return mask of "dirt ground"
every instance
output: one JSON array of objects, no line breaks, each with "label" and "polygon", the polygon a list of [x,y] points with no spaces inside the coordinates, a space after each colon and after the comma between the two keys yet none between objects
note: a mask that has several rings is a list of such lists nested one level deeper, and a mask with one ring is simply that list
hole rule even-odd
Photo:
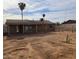
[{"label": "dirt ground", "polygon": [[[76,40],[76,33],[75,32],[71,33],[73,32],[49,32],[51,33],[41,34],[28,35],[20,36],[8,37],[4,36],[4,49],[3,47],[4,51],[4,59],[76,59],[76,42],[75,44]],[[70,43],[67,43],[66,41],[67,35],[68,33],[68,37],[70,40],[71,38]]]}]

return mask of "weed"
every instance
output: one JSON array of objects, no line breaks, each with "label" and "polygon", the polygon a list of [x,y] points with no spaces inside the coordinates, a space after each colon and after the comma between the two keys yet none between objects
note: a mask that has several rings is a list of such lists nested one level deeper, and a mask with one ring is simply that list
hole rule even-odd
[{"label": "weed", "polygon": [[69,38],[69,35],[67,34],[66,39],[66,43],[71,43],[69,42],[73,39]]}]

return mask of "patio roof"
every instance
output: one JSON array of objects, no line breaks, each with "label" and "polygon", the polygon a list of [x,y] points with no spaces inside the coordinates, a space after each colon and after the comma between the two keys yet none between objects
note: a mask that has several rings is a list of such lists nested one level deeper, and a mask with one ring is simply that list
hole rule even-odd
[{"label": "patio roof", "polygon": [[6,24],[11,25],[28,25],[41,24],[55,24],[47,20],[42,21],[36,20],[19,20],[7,19]]}]

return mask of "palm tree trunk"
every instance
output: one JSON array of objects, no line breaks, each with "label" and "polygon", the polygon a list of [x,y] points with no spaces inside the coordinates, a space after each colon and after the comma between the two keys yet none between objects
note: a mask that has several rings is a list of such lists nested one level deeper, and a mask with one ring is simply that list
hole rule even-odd
[{"label": "palm tree trunk", "polygon": [[43,17],[43,20],[45,20],[45,17]]},{"label": "palm tree trunk", "polygon": [[22,20],[23,22],[23,10],[21,10],[21,14]]},{"label": "palm tree trunk", "polygon": [[[22,23],[23,21],[23,10],[21,10],[21,11]],[[22,31],[24,34],[24,25],[22,25],[23,27],[23,31]]]}]

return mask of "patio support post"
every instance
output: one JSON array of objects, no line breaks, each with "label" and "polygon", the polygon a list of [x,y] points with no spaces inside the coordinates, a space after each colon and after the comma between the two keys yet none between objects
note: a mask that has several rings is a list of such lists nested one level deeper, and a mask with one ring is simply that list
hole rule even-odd
[{"label": "patio support post", "polygon": [[7,26],[7,33],[9,36],[9,26]]},{"label": "patio support post", "polygon": [[24,24],[23,26],[23,35],[24,33]]},{"label": "patio support post", "polygon": [[36,25],[36,33],[37,31],[37,23]]},{"label": "patio support post", "polygon": [[16,32],[19,32],[19,29],[17,24],[16,28]]}]

